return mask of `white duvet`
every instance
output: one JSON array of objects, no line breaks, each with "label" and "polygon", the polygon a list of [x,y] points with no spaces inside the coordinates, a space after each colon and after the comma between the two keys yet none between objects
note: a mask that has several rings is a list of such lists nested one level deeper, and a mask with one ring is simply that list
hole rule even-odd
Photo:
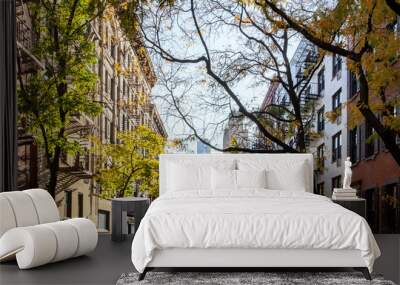
[{"label": "white duvet", "polygon": [[141,273],[152,258],[155,249],[176,248],[258,248],[345,249],[359,249],[367,266],[371,272],[374,261],[381,254],[367,222],[360,216],[334,203],[326,197],[305,192],[249,189],[231,192],[222,192],[212,193],[192,191],[173,192],[164,194],[153,202],[142,221],[133,240],[132,249],[132,261],[136,269]]}]

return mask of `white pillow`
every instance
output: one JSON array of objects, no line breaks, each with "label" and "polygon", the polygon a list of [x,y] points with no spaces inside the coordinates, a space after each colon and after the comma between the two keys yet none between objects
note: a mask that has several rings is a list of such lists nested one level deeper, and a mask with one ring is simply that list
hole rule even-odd
[{"label": "white pillow", "polygon": [[280,160],[273,161],[257,159],[252,159],[250,160],[238,161],[238,166],[239,170],[243,170],[258,171],[261,169],[266,169],[267,188],[273,190],[307,191],[309,180],[307,176],[307,166],[306,161]]},{"label": "white pillow", "polygon": [[267,188],[267,172],[265,169],[261,170],[242,170],[238,169],[240,170],[236,170],[237,182],[237,186],[239,189],[242,188]]},{"label": "white pillow", "polygon": [[231,191],[236,189],[236,171],[232,169],[222,169],[212,167],[212,188],[215,190],[226,190]]},{"label": "white pillow", "polygon": [[267,188],[270,189],[281,190],[298,191],[302,191],[306,192],[307,184],[307,180],[305,168],[305,163],[304,162],[300,163],[291,164],[286,167],[280,167],[280,164],[267,170]]},{"label": "white pillow", "polygon": [[168,190],[174,191],[197,190],[207,189],[207,190],[211,189],[211,167],[191,165],[190,166],[186,165],[171,163],[168,171],[169,175],[168,180]]}]

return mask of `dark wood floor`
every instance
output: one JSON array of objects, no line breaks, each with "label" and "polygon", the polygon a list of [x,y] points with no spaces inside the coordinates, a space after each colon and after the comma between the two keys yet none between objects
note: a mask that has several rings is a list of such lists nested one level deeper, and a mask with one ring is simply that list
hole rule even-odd
[{"label": "dark wood floor", "polygon": [[[135,271],[130,259],[130,253],[131,239],[120,243],[115,243],[111,241],[109,235],[100,235],[98,245],[96,250],[87,256],[80,257],[73,259],[28,270],[19,270],[15,262],[4,263],[0,265],[0,285],[23,284],[115,284],[121,274],[125,272],[130,272]],[[398,285],[400,281],[400,235],[375,235],[382,252],[382,256],[376,261],[374,271],[377,273],[383,274],[385,278],[393,281]]]},{"label": "dark wood floor", "polygon": [[77,284],[81,285],[88,284],[115,284],[122,273],[135,271],[130,258],[131,248],[131,240],[126,240],[123,242],[112,242],[109,235],[99,235],[99,240],[96,250],[86,256],[83,256],[27,270],[19,270],[15,262],[9,262],[0,265],[0,285],[23,284]]}]

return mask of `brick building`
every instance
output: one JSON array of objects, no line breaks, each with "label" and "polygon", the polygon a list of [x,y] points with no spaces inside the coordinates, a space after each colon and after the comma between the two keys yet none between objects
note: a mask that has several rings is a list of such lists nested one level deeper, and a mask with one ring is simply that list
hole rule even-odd
[{"label": "brick building", "polygon": [[[364,122],[352,129],[348,130],[348,152],[353,164],[352,168],[353,172],[352,181],[352,186],[358,189],[359,195],[367,200],[367,219],[373,231],[381,233],[400,233],[400,168],[391,155],[385,148],[383,142],[379,139],[373,138],[373,129]],[[357,82],[353,76],[350,82],[350,96],[349,100],[350,104],[358,99],[358,87]],[[400,96],[400,86],[395,86],[387,91],[387,98],[393,98],[393,96]],[[395,114],[400,114],[400,109],[394,110]],[[400,144],[400,137],[397,142]]]}]

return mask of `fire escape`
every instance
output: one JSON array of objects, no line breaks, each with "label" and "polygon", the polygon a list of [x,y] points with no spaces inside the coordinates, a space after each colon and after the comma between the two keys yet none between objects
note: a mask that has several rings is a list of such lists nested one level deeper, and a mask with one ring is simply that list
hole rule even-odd
[{"label": "fire escape", "polygon": [[318,55],[315,46],[308,44],[303,47],[303,51],[297,56],[296,63],[296,71],[297,69],[296,78],[298,84],[297,88],[298,92],[304,90],[300,95],[300,101],[303,107],[308,104],[308,103],[319,99],[320,97],[317,91],[317,84],[309,80],[310,72],[317,63],[318,59]]},{"label": "fire escape", "polygon": [[[15,4],[16,6],[16,32],[17,60],[18,83],[26,81],[30,74],[37,70],[44,69],[42,62],[31,53],[33,44],[37,39],[37,35],[31,28],[31,18],[26,4],[21,0],[17,0]],[[38,179],[38,156],[37,149],[33,135],[27,132],[27,128],[28,122],[23,121],[18,124],[17,130],[18,134],[18,168],[17,183],[18,189],[24,189],[37,187]]]},{"label": "fire escape", "polygon": [[32,30],[31,19],[28,8],[26,4],[23,0],[16,0],[16,30],[17,52],[20,59],[21,68],[20,72],[24,75],[27,75],[41,68],[44,69],[43,63],[31,53],[33,45],[38,38],[38,36],[35,31]]},{"label": "fire escape", "polygon": [[[310,80],[310,73],[318,62],[318,52],[315,46],[305,40],[302,40],[296,50],[291,61],[291,67],[294,72],[297,95],[299,99],[302,112],[304,114],[311,112],[314,107],[315,103],[321,96],[318,91],[318,84]],[[281,91],[277,91],[279,97],[277,103],[289,109],[293,108],[287,92],[283,90]],[[295,139],[293,136],[288,143],[290,146],[295,147]],[[305,139],[306,146],[309,146],[311,138],[307,135]],[[303,116],[303,124],[306,124],[310,118],[309,116]]]},{"label": "fire escape", "polygon": [[[94,123],[86,116],[80,114],[76,114],[72,116],[70,124],[66,129],[66,132],[71,140],[77,141],[80,145],[82,151],[78,153],[73,157],[69,154],[63,154],[61,158],[59,171],[57,179],[56,194],[63,192],[77,182],[83,179],[92,179],[93,175],[94,165],[93,161],[94,157],[90,155],[90,141],[88,136],[92,135],[94,131]],[[48,168],[39,173],[41,181],[46,181],[49,174]]]},{"label": "fire escape", "polygon": [[93,134],[94,128],[94,124],[92,120],[86,116],[81,114],[76,114],[72,116],[69,126],[66,128],[66,132],[72,140],[77,141],[80,145],[82,152],[76,154],[72,161],[66,156],[62,157],[59,173],[58,180],[56,189],[56,193],[62,192],[78,181],[84,179],[89,179],[93,178],[93,165],[91,159],[92,159],[89,152],[90,144],[89,136]]},{"label": "fire escape", "polygon": [[[307,41],[303,40],[300,44],[294,56],[295,67],[297,72],[296,75],[296,79],[298,84],[297,89],[298,95],[300,98],[300,102],[303,113],[309,112],[314,107],[315,103],[321,96],[320,92],[318,92],[318,84],[311,79],[310,78],[310,72],[315,66],[318,62],[318,55],[316,47]],[[309,146],[311,139],[307,134],[305,139],[306,145]],[[306,116],[303,116],[303,123],[305,124],[310,118]]]}]

